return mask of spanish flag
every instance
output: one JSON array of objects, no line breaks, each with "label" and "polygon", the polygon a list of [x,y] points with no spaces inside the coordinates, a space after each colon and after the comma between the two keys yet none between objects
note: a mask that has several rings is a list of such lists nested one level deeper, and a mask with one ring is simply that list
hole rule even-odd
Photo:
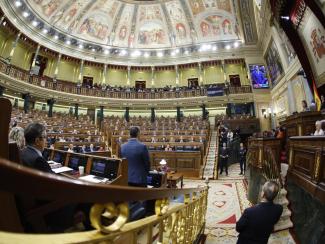
[{"label": "spanish flag", "polygon": [[320,111],[321,105],[321,101],[318,93],[316,84],[314,80],[313,79],[313,84],[314,96],[315,104],[316,102],[317,111]]}]

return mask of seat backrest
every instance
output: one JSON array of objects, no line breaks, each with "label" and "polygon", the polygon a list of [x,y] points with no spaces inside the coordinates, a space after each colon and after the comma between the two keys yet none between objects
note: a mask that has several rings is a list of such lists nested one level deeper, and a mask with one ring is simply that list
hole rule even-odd
[{"label": "seat backrest", "polygon": [[18,147],[16,142],[12,141],[10,141],[9,144],[9,160],[13,162],[15,162],[19,164],[21,164],[20,153],[20,151]]},{"label": "seat backrest", "polygon": [[9,143],[8,145],[9,137],[9,128],[12,106],[10,100],[6,99],[7,98],[0,97],[0,109],[1,113],[0,120],[0,146],[1,144],[0,151],[0,157],[7,159],[9,159]]}]

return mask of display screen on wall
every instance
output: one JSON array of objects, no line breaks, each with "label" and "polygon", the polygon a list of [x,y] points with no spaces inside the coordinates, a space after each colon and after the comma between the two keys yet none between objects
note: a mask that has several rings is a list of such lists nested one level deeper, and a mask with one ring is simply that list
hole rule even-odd
[{"label": "display screen on wall", "polygon": [[278,78],[282,75],[283,71],[283,67],[281,62],[278,50],[276,45],[272,38],[270,42],[270,43],[265,55],[265,59],[267,64],[267,68],[269,72],[270,78],[273,85],[275,85],[278,80]]},{"label": "display screen on wall", "polygon": [[267,77],[267,73],[264,65],[261,65],[256,64],[252,65],[249,65],[250,73],[251,78],[253,87],[254,88],[258,89],[259,88],[269,88],[269,82]]}]

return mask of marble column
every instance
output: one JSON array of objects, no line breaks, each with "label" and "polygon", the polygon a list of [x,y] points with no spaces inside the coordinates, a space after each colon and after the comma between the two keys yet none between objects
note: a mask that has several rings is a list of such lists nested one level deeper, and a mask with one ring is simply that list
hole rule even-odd
[{"label": "marble column", "polygon": [[293,112],[297,112],[296,102],[294,93],[292,85],[292,81],[287,81],[288,100],[289,110],[289,114],[287,115],[291,115]]},{"label": "marble column", "polygon": [[63,54],[59,53],[57,61],[55,68],[54,73],[53,81],[56,81],[59,69],[60,62],[61,62],[62,55]]},{"label": "marble column", "polygon": [[8,58],[8,62],[10,65],[11,61],[11,60],[14,54],[14,52],[17,46],[19,39],[21,35],[21,33],[20,31],[16,37],[15,41],[13,43],[11,51]]},{"label": "marble column", "polygon": [[202,63],[200,62],[198,62],[198,71],[199,81],[199,85],[202,86],[203,84],[202,69]]},{"label": "marble column", "polygon": [[78,79],[78,83],[81,84],[82,82],[84,67],[84,60],[81,60],[80,69]]},{"label": "marble column", "polygon": [[312,91],[308,83],[307,79],[306,79],[302,76],[300,76],[301,81],[302,81],[306,97],[306,99],[308,106],[312,103],[311,102],[314,98]]},{"label": "marble column", "polygon": [[175,85],[176,83],[176,87],[179,87],[179,72],[178,65],[175,65],[176,80]]},{"label": "marble column", "polygon": [[48,117],[53,117],[53,108],[55,101],[52,97],[51,99],[49,99],[48,98],[47,103],[49,107],[48,113]]},{"label": "marble column", "polygon": [[178,107],[175,109],[177,109],[176,113],[177,112],[176,116],[177,114],[177,121],[180,122],[181,120],[181,110],[180,109],[182,108]]},{"label": "marble column", "polygon": [[130,85],[131,73],[131,66],[128,66],[127,69],[127,86],[129,89]]},{"label": "marble column", "polygon": [[106,64],[104,64],[103,74],[102,85],[106,84],[106,80],[107,72],[108,65]]},{"label": "marble column", "polygon": [[30,71],[31,75],[32,73],[32,72],[36,64],[36,61],[39,54],[40,48],[41,47],[39,43],[38,45],[33,59],[32,64]]},{"label": "marble column", "polygon": [[155,108],[151,108],[151,123],[154,123],[155,121]]},{"label": "marble column", "polygon": [[155,77],[155,67],[153,66],[151,66],[151,88],[154,88],[155,86],[155,82],[154,77],[155,79],[154,75]]},{"label": "marble column", "polygon": [[74,116],[78,121],[79,116],[78,112],[79,106],[79,104],[75,104],[74,115]]}]

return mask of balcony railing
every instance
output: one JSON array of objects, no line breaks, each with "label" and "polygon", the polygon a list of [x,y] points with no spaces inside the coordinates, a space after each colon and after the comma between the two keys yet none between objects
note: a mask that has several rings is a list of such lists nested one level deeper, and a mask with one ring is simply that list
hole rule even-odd
[{"label": "balcony railing", "polygon": [[[144,91],[124,90],[120,91],[113,89],[114,90],[109,90],[101,88],[89,88],[77,86],[74,82],[62,80],[57,80],[50,77],[45,76],[39,77],[41,76],[32,75],[27,71],[14,66],[10,65],[3,61],[0,61],[0,72],[5,73],[11,77],[38,86],[53,90],[69,93],[87,96],[91,96],[115,98],[126,99],[160,99],[183,98],[195,97],[204,96],[208,96],[207,92],[209,85],[201,87],[190,89],[189,88],[176,90],[168,91],[161,89],[151,90],[147,89]],[[221,85],[223,90],[223,94],[227,95],[234,94],[239,94],[252,93],[252,89],[251,86],[229,87],[225,87]]]}]

